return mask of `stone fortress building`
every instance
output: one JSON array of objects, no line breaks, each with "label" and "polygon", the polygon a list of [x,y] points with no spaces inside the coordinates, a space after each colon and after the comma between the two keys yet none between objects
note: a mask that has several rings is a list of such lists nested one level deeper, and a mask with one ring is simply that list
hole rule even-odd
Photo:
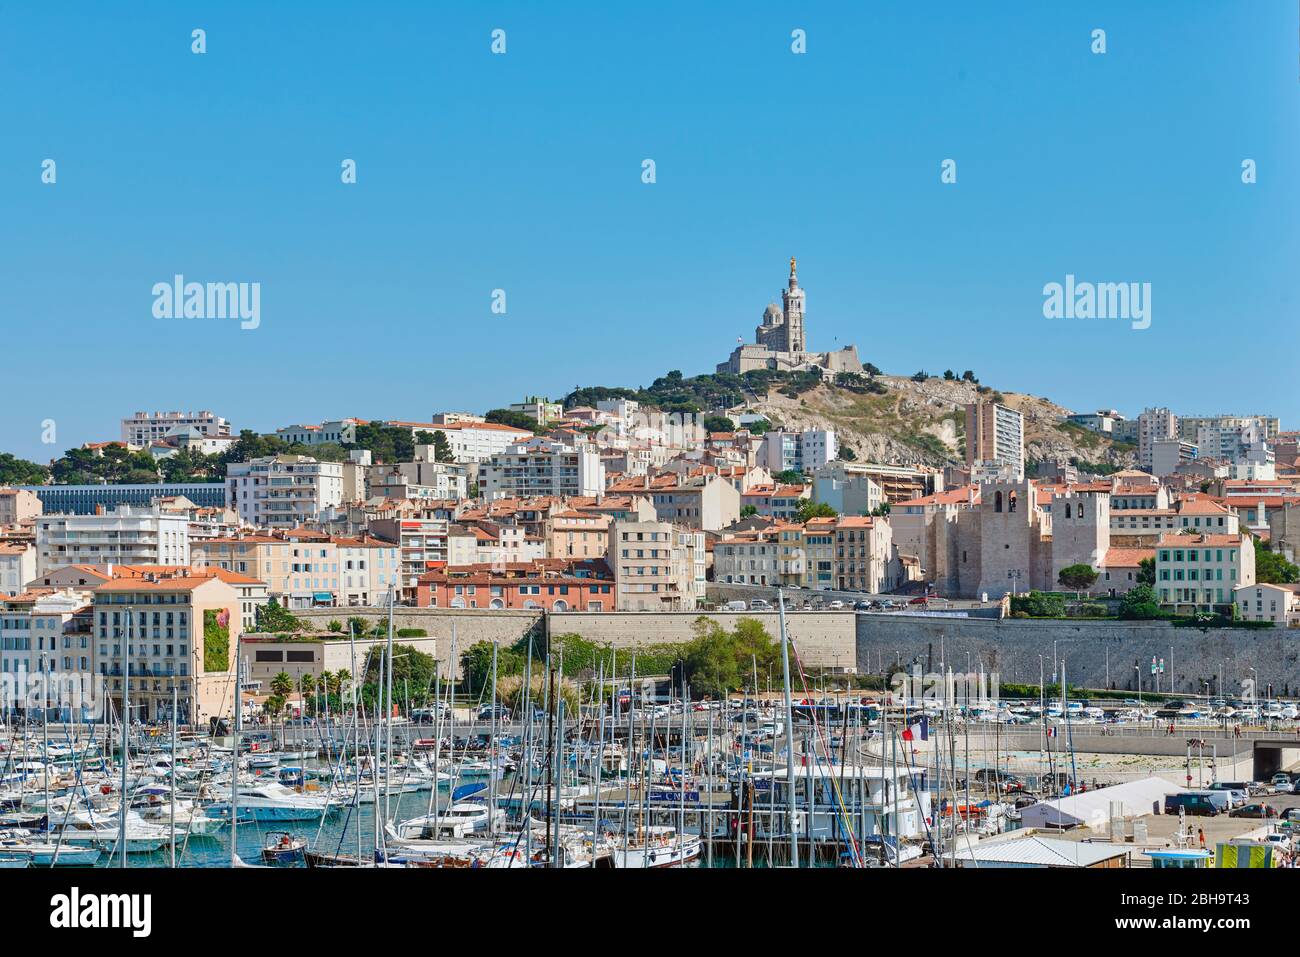
[{"label": "stone fortress building", "polygon": [[805,293],[798,283],[796,272],[796,260],[791,257],[788,285],[782,292],[782,307],[771,302],[764,311],[761,323],[755,330],[755,343],[738,345],[728,360],[717,365],[717,372],[738,374],[763,369],[794,372],[820,370],[832,373],[845,372],[861,372],[863,368],[854,345],[836,351],[819,353],[808,351],[805,324]]}]

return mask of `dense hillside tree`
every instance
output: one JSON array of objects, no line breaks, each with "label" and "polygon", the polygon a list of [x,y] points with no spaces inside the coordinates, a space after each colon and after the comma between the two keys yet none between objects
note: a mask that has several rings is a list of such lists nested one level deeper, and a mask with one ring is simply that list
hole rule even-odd
[{"label": "dense hillside tree", "polygon": [[36,485],[43,484],[48,480],[50,472],[48,468],[35,462],[17,458],[12,453],[0,453],[0,485],[12,486],[17,485]]}]

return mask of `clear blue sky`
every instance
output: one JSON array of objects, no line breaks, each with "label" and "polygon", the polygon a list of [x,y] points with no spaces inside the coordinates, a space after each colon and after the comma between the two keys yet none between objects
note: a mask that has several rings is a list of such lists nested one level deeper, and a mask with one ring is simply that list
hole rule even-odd
[{"label": "clear blue sky", "polygon": [[[132,3],[10,4],[0,16],[0,315],[7,343],[0,448],[43,461],[83,441],[116,438],[119,418],[137,409],[209,409],[256,430],[347,415],[421,419],[442,408],[483,410],[535,392],[559,396],[577,384],[640,385],[669,370],[707,372],[752,330],[798,256],[813,349],[856,342],[862,357],[893,373],[972,369],[989,385],[1046,396],[1076,409],[1167,404],[1184,413],[1269,411],[1300,427],[1297,346],[1300,262],[1300,64],[1296,0],[1117,2],[628,3],[322,3]],[[1153,326],[1043,319],[1041,288],[1070,272],[1083,279],[1153,283]],[[153,319],[151,286],[180,272],[190,280],[261,282],[262,325]],[[342,159],[358,161],[358,185],[339,183]],[[40,445],[40,421],[58,422],[58,444]],[[507,30],[508,54],[491,55],[489,32]],[[57,160],[58,185],[40,184],[42,159]],[[939,183],[944,158],[958,161],[958,184]],[[793,28],[807,30],[807,55],[789,52]],[[506,289],[508,314],[489,312],[492,289]],[[1242,159],[1258,162],[1258,184],[1240,183]],[[207,54],[189,52],[194,27],[207,29]],[[657,161],[658,183],[640,183],[641,160]],[[1108,53],[1090,52],[1092,29],[1106,29]]]}]

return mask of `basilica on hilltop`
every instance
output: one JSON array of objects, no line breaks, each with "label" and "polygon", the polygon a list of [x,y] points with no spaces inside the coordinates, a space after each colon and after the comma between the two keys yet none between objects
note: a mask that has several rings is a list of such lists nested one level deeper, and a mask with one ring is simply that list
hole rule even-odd
[{"label": "basilica on hilltop", "polygon": [[792,256],[787,288],[782,291],[782,306],[770,303],[764,311],[760,325],[756,329],[754,343],[737,345],[728,360],[717,365],[717,372],[738,374],[761,369],[795,372],[821,370],[829,372],[862,372],[862,366],[854,345],[832,352],[808,352],[805,325],[805,293],[798,283],[796,272],[796,261]]}]

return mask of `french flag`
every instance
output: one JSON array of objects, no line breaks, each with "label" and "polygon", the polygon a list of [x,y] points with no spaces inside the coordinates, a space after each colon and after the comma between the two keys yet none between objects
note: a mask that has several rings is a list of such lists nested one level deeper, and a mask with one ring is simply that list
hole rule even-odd
[{"label": "french flag", "polygon": [[901,736],[903,741],[928,741],[928,721],[925,716],[921,716],[905,728]]},{"label": "french flag", "polygon": [[1052,737],[1056,737],[1058,732],[1057,728],[1053,726],[1049,726],[1046,731],[1046,736],[1050,738]]}]

